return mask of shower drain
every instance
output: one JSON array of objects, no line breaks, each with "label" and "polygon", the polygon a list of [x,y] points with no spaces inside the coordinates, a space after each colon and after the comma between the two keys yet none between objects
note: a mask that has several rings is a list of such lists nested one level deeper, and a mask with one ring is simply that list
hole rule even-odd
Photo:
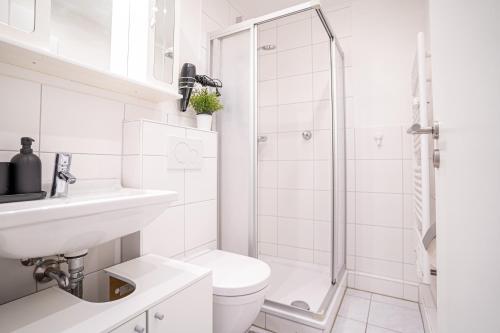
[{"label": "shower drain", "polygon": [[300,300],[296,300],[292,302],[291,305],[298,308],[306,310],[310,310],[310,307],[307,302]]}]

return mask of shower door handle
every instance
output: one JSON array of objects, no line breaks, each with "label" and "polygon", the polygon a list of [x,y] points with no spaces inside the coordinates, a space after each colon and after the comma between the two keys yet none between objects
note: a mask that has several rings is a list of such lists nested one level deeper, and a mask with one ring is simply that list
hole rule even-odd
[{"label": "shower door handle", "polygon": [[258,136],[257,138],[257,142],[259,143],[263,143],[267,142],[268,138],[267,136]]}]

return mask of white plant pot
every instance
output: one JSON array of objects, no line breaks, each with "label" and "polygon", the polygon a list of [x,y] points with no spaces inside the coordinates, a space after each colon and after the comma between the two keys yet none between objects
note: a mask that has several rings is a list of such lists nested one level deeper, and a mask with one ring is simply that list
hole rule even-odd
[{"label": "white plant pot", "polygon": [[206,114],[198,114],[196,115],[197,123],[197,128],[203,130],[211,130],[212,126],[212,115]]}]

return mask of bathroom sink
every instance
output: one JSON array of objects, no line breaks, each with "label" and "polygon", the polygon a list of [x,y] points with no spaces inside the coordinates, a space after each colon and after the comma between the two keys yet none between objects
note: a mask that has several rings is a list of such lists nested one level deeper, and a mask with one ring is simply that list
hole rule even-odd
[{"label": "bathroom sink", "polygon": [[144,190],[123,188],[105,192],[77,194],[64,198],[52,198],[43,200],[4,204],[0,204],[0,257],[15,259],[32,258],[60,254],[75,253],[132,233],[142,229],[165,211],[169,204],[177,198],[177,192],[167,191]]}]

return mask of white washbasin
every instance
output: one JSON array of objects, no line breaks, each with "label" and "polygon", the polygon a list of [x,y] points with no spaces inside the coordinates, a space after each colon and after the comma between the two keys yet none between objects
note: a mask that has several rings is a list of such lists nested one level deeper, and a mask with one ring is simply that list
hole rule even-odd
[{"label": "white washbasin", "polygon": [[58,254],[72,253],[87,249],[140,230],[150,223],[166,210],[170,202],[176,200],[178,193],[171,191],[144,190],[123,188],[92,194],[79,194],[64,198],[53,198],[44,200],[15,203],[0,204],[0,257],[18,259],[40,257]]}]

